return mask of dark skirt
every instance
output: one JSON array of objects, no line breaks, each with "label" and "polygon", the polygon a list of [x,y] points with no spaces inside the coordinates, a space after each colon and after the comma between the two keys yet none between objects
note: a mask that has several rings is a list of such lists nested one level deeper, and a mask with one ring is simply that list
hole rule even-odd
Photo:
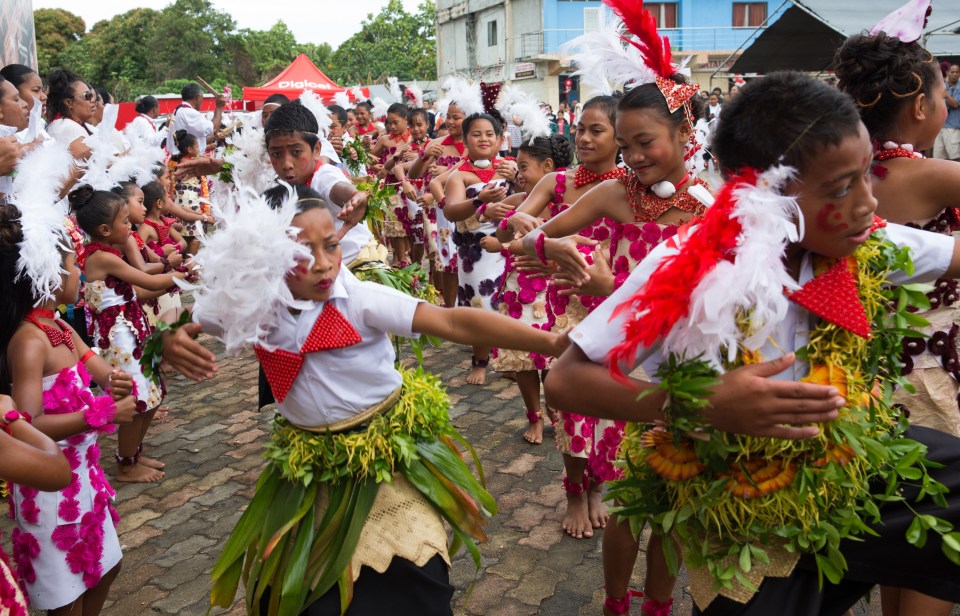
[{"label": "dark skirt", "polygon": [[[451,602],[454,589],[449,583],[448,567],[440,555],[436,555],[421,568],[408,560],[396,556],[383,574],[364,566],[355,582],[353,599],[345,616],[383,616],[388,614],[419,616],[452,616]],[[339,586],[335,586],[303,612],[300,616],[340,616]],[[269,589],[262,598],[260,605],[261,613],[266,614],[269,598]]]},{"label": "dark skirt", "polygon": [[[801,559],[793,573],[788,578],[767,578],[749,603],[742,604],[719,596],[704,610],[694,609],[694,614],[708,616],[759,616],[763,615],[794,616],[841,615],[876,584],[912,589],[950,602],[960,602],[960,568],[947,559],[942,551],[939,535],[929,531],[926,545],[920,549],[906,542],[905,533],[915,516],[903,503],[891,503],[881,507],[881,524],[872,527],[880,536],[864,536],[861,541],[846,541],[840,546],[849,568],[840,584],[832,585],[825,581],[823,589],[819,588],[814,558],[807,556]],[[919,503],[914,502],[919,491],[918,487],[905,481],[901,484],[906,501],[920,514],[928,514],[948,521],[960,530],[960,439],[948,434],[924,427],[911,427],[904,435],[928,446],[927,458],[944,466],[930,471],[931,476],[949,488],[946,510],[927,498]]]}]

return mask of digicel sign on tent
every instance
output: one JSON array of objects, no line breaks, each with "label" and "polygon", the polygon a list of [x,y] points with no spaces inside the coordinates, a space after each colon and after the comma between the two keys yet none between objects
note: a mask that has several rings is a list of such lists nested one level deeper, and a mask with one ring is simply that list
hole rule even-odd
[{"label": "digicel sign on tent", "polygon": [[[334,94],[346,90],[351,99],[355,98],[350,91],[334,83],[303,54],[300,54],[289,66],[272,80],[260,87],[244,87],[243,92],[243,99],[247,101],[261,101],[273,94],[283,94],[292,99],[298,97],[303,90],[308,89],[322,93],[322,97],[329,103],[332,99]],[[369,98],[369,89],[363,88],[363,96]]]}]

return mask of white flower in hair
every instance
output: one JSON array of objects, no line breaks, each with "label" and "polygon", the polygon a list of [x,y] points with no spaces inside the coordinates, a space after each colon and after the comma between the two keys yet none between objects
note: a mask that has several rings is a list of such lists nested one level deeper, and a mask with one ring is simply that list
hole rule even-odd
[{"label": "white flower in hair", "polygon": [[297,195],[290,187],[280,207],[274,211],[265,197],[247,187],[239,189],[237,208],[214,209],[220,225],[217,233],[201,238],[201,247],[193,260],[202,274],[200,283],[180,285],[193,291],[195,303],[193,313],[198,321],[215,325],[228,352],[233,354],[250,345],[260,345],[272,351],[265,338],[279,323],[279,313],[287,308],[308,309],[312,303],[295,299],[286,283],[286,274],[300,262],[311,261],[310,250],[296,240],[299,230],[291,224],[297,212]]},{"label": "white flower in hair", "polygon": [[49,140],[26,154],[18,164],[10,193],[7,197],[8,202],[16,206],[21,214],[22,241],[18,244],[19,256],[16,267],[16,276],[30,279],[33,295],[38,305],[53,298],[56,291],[62,285],[62,253],[71,250],[69,240],[65,233],[64,220],[67,214],[66,201],[60,198],[59,193],[70,174],[74,159],[65,144]]}]

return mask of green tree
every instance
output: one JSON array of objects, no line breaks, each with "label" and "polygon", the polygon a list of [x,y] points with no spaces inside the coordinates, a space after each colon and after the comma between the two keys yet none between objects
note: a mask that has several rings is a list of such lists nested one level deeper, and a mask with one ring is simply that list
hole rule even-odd
[{"label": "green tree", "polygon": [[37,46],[39,71],[42,76],[60,64],[59,55],[70,46],[80,41],[86,30],[86,25],[83,19],[68,11],[60,9],[39,9],[34,12],[34,24]]},{"label": "green tree", "polygon": [[435,5],[429,0],[425,0],[419,5],[417,14],[410,14],[405,11],[400,0],[389,0],[377,15],[369,14],[361,25],[361,30],[345,41],[332,56],[331,76],[341,84],[368,82],[394,75],[402,80],[436,78],[435,23]]},{"label": "green tree", "polygon": [[154,33],[146,42],[151,58],[148,77],[155,83],[174,78],[193,79],[197,74],[209,82],[219,78],[226,78],[229,72],[229,51],[235,32],[235,22],[229,14],[216,10],[208,0],[177,0],[172,4],[163,9],[156,21]]},{"label": "green tree", "polygon": [[260,79],[271,73],[275,74],[287,66],[295,57],[298,52],[298,46],[295,36],[282,21],[278,21],[269,30],[257,31],[246,29],[240,30],[239,34],[244,40],[246,49],[249,54]]},{"label": "green tree", "polygon": [[331,69],[331,64],[333,53],[332,47],[327,43],[314,44],[312,43],[299,44],[298,53],[303,53],[319,68],[325,73],[329,73]]},{"label": "green tree", "polygon": [[92,83],[106,87],[119,100],[130,100],[132,92],[140,90],[148,85],[151,61],[151,49],[144,43],[152,37],[160,12],[151,9],[138,8],[97,23],[77,44],[72,45],[59,56],[63,65],[79,73]]}]

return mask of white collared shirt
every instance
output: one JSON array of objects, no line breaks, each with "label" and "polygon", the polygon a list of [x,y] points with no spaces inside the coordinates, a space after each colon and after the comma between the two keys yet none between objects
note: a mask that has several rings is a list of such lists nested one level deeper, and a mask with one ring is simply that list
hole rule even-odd
[{"label": "white collared shirt", "polygon": [[[662,259],[678,251],[673,242],[664,242],[657,246],[634,270],[619,289],[599,306],[570,333],[571,340],[595,363],[605,364],[609,351],[623,340],[623,328],[627,313],[612,317],[616,308],[636,293],[646,282]],[[886,228],[887,238],[896,245],[910,247],[915,270],[913,276],[901,271],[891,272],[888,281],[894,284],[906,284],[914,282],[931,282],[944,274],[951,262],[955,241],[952,237],[889,223]],[[809,342],[809,332],[817,321],[817,317],[793,302],[788,302],[788,311],[782,325],[760,350],[765,362],[801,348]],[[664,358],[661,347],[641,348],[633,365],[624,367],[624,373],[628,373],[640,363],[648,375],[653,375]],[[771,378],[777,380],[799,380],[808,374],[808,364],[798,359],[789,369]],[[813,278],[813,265],[810,253],[806,253],[803,258],[798,282],[802,285]]]},{"label": "white collared shirt", "polygon": [[151,145],[159,146],[163,140],[167,137],[167,128],[157,129],[150,118],[144,114],[140,114],[124,127],[124,134],[132,141],[141,141]]},{"label": "white collared shirt", "polygon": [[[342,208],[331,199],[331,192],[337,183],[351,183],[342,170],[332,164],[324,164],[317,169],[313,176],[310,187],[317,191],[320,195],[338,213]],[[354,261],[363,247],[373,240],[373,236],[363,221],[348,231],[341,240],[342,258],[343,265],[347,265]],[[335,218],[335,224],[338,231],[343,227],[343,221]]]},{"label": "white collared shirt", "polygon": [[[211,120],[207,119],[203,114],[189,105],[184,105],[175,111],[174,118],[171,129],[171,136],[176,134],[177,130],[185,130],[197,138],[199,152],[201,156],[206,152],[206,137],[213,135],[215,130]],[[167,148],[171,155],[180,154],[171,137],[167,142]]]},{"label": "white collared shirt", "polygon": [[[277,405],[280,413],[295,424],[306,426],[325,425],[351,417],[386,399],[403,381],[394,366],[395,352],[388,334],[410,338],[418,335],[412,332],[414,313],[418,304],[422,301],[380,284],[358,281],[344,266],[336,280],[329,300],[358,332],[362,340],[359,344],[339,349],[307,353],[297,377],[283,402]],[[268,343],[291,352],[300,352],[326,302],[315,302],[313,307],[296,315],[284,310],[279,319],[280,325],[267,338]]]}]

